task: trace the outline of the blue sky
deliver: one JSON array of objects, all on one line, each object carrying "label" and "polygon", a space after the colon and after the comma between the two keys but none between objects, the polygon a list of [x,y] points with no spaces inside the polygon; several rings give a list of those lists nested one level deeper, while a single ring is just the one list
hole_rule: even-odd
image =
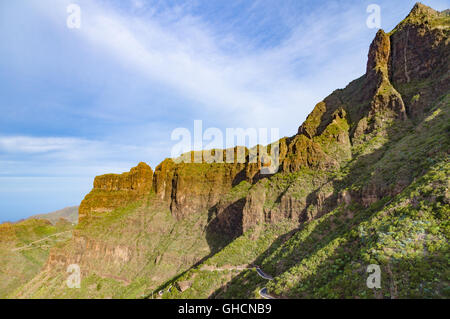
[{"label": "blue sky", "polygon": [[[367,5],[374,3],[381,6],[382,29],[389,30],[405,17],[414,5],[414,1],[404,0],[392,1],[216,0],[212,1],[138,0],[111,1],[101,0],[22,0],[0,2],[0,200],[0,221],[13,220],[78,204],[91,188],[94,176],[105,173],[127,171],[142,160],[154,167],[169,155],[172,147],[171,132],[178,127],[192,129],[194,120],[203,120],[203,127],[232,128],[279,128],[281,136],[292,136],[317,102],[364,73],[368,48],[377,30],[366,27]],[[67,7],[71,2],[81,6],[81,29],[67,29]],[[440,11],[450,7],[447,0],[432,0],[423,2]]]}]

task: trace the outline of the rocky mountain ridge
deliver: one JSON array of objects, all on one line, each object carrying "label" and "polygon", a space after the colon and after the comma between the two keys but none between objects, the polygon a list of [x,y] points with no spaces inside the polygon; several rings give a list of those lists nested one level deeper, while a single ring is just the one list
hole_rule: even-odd
[{"label": "rocky mountain ridge", "polygon": [[[337,90],[318,104],[300,127],[297,134],[279,141],[280,171],[272,176],[260,176],[261,161],[250,163],[249,150],[245,149],[246,163],[178,163],[173,159],[166,159],[153,170],[143,162],[124,175],[110,174],[96,177],[93,190],[86,196],[79,208],[79,224],[73,233],[73,237],[65,246],[52,249],[44,271],[17,293],[21,297],[33,296],[48,297],[55,293],[36,290],[45,280],[61,294],[64,286],[62,279],[65,267],[73,262],[79,264],[88,286],[79,292],[64,292],[66,297],[80,297],[91,295],[99,297],[140,296],[201,263],[226,253],[245,239],[244,245],[256,245],[261,238],[269,238],[274,243],[284,238],[281,244],[322,220],[332,218],[336,209],[348,225],[358,215],[399,196],[436,163],[448,162],[449,146],[448,129],[443,126],[448,117],[450,84],[449,67],[449,13],[437,11],[418,3],[407,17],[391,32],[378,31],[369,49],[366,73],[343,89]],[[419,136],[425,126],[434,121],[436,125],[421,135],[428,142],[416,146],[407,136]],[[337,216],[330,229],[315,239],[319,242],[343,222]],[[289,263],[279,256],[279,265],[272,270],[282,274]],[[246,251],[239,252],[250,260],[241,260],[234,255],[227,257],[239,259],[235,264],[248,264],[253,262]],[[286,232],[283,236],[272,238],[272,232]],[[442,199],[448,209],[448,193]],[[210,296],[224,296],[224,290]],[[199,156],[198,152],[191,152],[188,156]],[[229,282],[237,279],[223,277]],[[299,296],[290,291],[291,296]]]},{"label": "rocky mountain ridge", "polygon": [[[406,19],[389,34],[380,29],[370,47],[366,73],[363,77],[351,83],[344,89],[335,91],[316,106],[306,120],[300,127],[296,136],[280,139],[280,152],[281,172],[292,173],[305,169],[328,171],[339,169],[342,163],[352,158],[351,145],[362,143],[361,138],[367,139],[372,134],[392,121],[413,121],[421,114],[427,111],[433,97],[442,95],[450,90],[450,84],[448,76],[448,48],[448,29],[433,26],[432,21],[447,16],[421,4],[416,4]],[[261,164],[249,164],[247,151],[247,160],[245,164],[206,164],[177,164],[171,159],[166,159],[155,169],[155,173],[144,163],[122,175],[111,174],[97,177],[94,183],[94,189],[81,204],[80,213],[80,221],[90,212],[106,212],[142,198],[151,191],[157,194],[157,198],[168,203],[173,215],[178,219],[192,212],[213,207],[234,186],[243,181],[251,183],[256,180]],[[373,186],[369,186],[358,194],[352,194],[366,205],[386,195],[388,191],[376,190],[378,195],[373,194]],[[411,89],[404,86],[425,79],[429,81],[437,81],[436,85],[423,87],[416,91],[418,98],[411,97]],[[292,217],[292,211],[289,207],[296,206],[292,198],[284,197],[282,210]],[[99,199],[97,208],[90,204],[95,193],[100,190],[109,199]],[[252,198],[248,199],[244,216],[254,213]],[[407,182],[401,181],[394,189],[398,193]],[[318,196],[315,201],[322,201],[327,197],[325,193]],[[132,187],[131,183],[133,177],[141,180]],[[422,24],[409,23],[416,20],[425,22]],[[244,217],[247,221],[254,220],[252,216]],[[253,222],[247,222],[246,228],[253,226]]]}]

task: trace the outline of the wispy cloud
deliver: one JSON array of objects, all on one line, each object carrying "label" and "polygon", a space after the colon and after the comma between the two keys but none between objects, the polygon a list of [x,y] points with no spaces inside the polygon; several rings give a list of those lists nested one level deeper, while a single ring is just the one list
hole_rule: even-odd
[{"label": "wispy cloud", "polygon": [[[138,17],[110,7],[101,6],[91,1],[80,1],[83,14],[83,27],[78,31],[84,39],[103,54],[116,59],[122,65],[170,87],[189,101],[193,108],[217,113],[221,125],[235,126],[288,127],[292,133],[305,117],[314,104],[324,97],[322,91],[330,77],[324,75],[353,57],[335,55],[333,59],[328,59],[332,53],[330,48],[349,40],[357,34],[365,21],[355,18],[355,12],[348,11],[335,17],[332,12],[325,15],[314,12],[306,16],[302,24],[292,28],[287,38],[273,46],[262,48],[241,36],[215,30],[211,25],[185,11],[182,6],[171,7],[157,13]],[[319,84],[308,80],[321,75],[325,76]],[[356,70],[352,70],[345,75],[350,81]],[[289,119],[279,115],[280,111],[291,114]],[[307,69],[309,73],[301,72],[302,68]]]}]

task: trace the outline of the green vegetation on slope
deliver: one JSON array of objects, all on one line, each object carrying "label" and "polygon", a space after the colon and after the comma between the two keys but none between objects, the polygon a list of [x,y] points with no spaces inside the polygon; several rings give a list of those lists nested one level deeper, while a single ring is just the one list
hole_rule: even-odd
[{"label": "green vegetation on slope", "polygon": [[[352,218],[348,220],[348,215],[352,208],[341,207],[320,219],[311,223],[306,229],[299,232],[273,255],[265,260],[264,267],[278,275],[274,282],[269,284],[269,291],[281,296],[309,298],[363,298],[372,297],[381,298],[448,297],[448,286],[449,280],[448,265],[450,254],[448,242],[450,212],[446,195],[450,170],[450,163],[446,161],[434,165],[428,172],[392,200],[385,199],[374,204],[367,209],[357,209]],[[374,291],[365,287],[366,269],[369,264],[380,264],[382,271],[382,289]],[[318,242],[314,240],[314,234],[303,236],[312,226],[318,237],[325,236]],[[275,268],[279,259],[291,264],[280,271]]]},{"label": "green vegetation on slope", "polygon": [[53,226],[48,220],[28,219],[15,224],[7,223],[0,225],[0,298],[4,298],[13,290],[33,278],[41,269],[47,260],[49,253],[49,249],[58,243],[66,241],[71,235],[72,224],[61,220]]},{"label": "green vegetation on slope", "polygon": [[[165,291],[162,298],[259,298],[258,291],[267,285],[269,292],[280,297],[301,298],[449,298],[449,272],[450,200],[449,187],[450,165],[448,151],[450,147],[449,129],[450,115],[450,97],[446,95],[440,99],[420,124],[414,126],[409,123],[392,123],[387,125],[385,131],[379,130],[377,143],[372,140],[356,146],[356,152],[361,156],[351,161],[333,176],[335,191],[339,192],[348,189],[358,194],[369,182],[388,191],[403,180],[408,186],[400,193],[392,197],[387,194],[367,207],[356,202],[344,203],[324,216],[301,225],[299,229],[278,224],[254,228],[235,240],[215,255],[183,275],[160,287]],[[303,183],[294,183],[305,174],[277,174],[267,182],[271,190],[293,188],[302,189]],[[370,263],[380,265],[382,272],[382,288],[374,290],[366,287],[367,267]],[[259,277],[253,269],[237,270],[229,266],[257,264],[276,279],[270,283]],[[190,283],[190,288],[182,292],[176,289],[167,292],[168,286],[176,287],[179,281]],[[227,271],[213,270],[228,267]]]},{"label": "green vegetation on slope", "polygon": [[140,201],[107,213],[103,213],[101,218],[82,221],[76,228],[74,238],[66,244],[53,250],[54,256],[67,256],[71,260],[77,260],[82,272],[81,289],[70,289],[66,286],[67,274],[66,269],[56,266],[49,270],[42,272],[26,285],[14,292],[10,297],[34,298],[139,298],[149,294],[163,282],[188,268],[210,254],[215,241],[223,241],[216,233],[206,236],[205,231],[208,220],[208,212],[201,212],[190,215],[178,222],[165,204],[154,200],[153,194],[147,202]]}]

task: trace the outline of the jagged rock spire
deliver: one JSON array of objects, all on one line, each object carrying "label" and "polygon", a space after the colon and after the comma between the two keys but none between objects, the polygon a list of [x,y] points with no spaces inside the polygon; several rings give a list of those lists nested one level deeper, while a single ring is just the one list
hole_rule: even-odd
[{"label": "jagged rock spire", "polygon": [[418,16],[435,15],[439,13],[439,12],[419,2],[417,2],[412,9],[408,17],[414,16]]},{"label": "jagged rock spire", "polygon": [[368,58],[367,68],[366,72],[368,75],[372,72],[382,71],[386,71],[389,63],[390,51],[390,39],[388,35],[381,28],[377,33],[370,47]]}]

